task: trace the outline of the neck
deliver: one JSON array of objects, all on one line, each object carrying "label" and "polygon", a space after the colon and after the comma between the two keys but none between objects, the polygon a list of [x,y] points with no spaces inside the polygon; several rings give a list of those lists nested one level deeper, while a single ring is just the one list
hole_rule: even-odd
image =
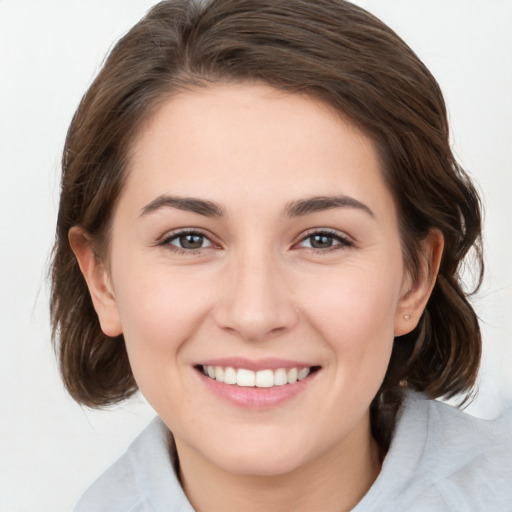
[{"label": "neck", "polygon": [[312,461],[287,473],[275,475],[249,475],[233,473],[217,466],[204,458],[192,448],[176,442],[180,461],[180,478],[186,494],[197,512],[215,512],[229,510],[243,510],[247,512],[266,510],[278,512],[321,510],[325,512],[341,512],[351,510],[364,496],[379,474],[380,464],[378,445],[372,438],[368,429],[367,435],[354,439],[350,439]]}]

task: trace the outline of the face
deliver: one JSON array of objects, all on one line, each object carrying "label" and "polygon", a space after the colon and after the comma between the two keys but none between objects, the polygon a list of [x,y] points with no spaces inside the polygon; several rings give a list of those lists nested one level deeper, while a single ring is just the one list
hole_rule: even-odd
[{"label": "face", "polygon": [[304,96],[288,95],[263,85],[221,85],[177,95],[164,104],[139,135],[134,146],[128,176],[113,219],[106,284],[108,299],[94,301],[104,330],[112,336],[123,332],[133,372],[141,391],[174,434],[179,452],[234,473],[277,475],[303,467],[333,453],[346,455],[370,439],[368,408],[385,375],[395,335],[406,333],[404,314],[412,314],[410,283],[402,260],[396,210],[390,193],[384,182],[375,149],[369,139],[322,104]]}]

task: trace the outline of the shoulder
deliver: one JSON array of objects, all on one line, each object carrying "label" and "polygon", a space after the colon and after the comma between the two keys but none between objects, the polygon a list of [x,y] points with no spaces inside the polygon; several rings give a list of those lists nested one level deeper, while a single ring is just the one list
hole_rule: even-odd
[{"label": "shoulder", "polygon": [[409,393],[399,414],[391,446],[384,462],[381,473],[366,498],[379,498],[389,501],[389,510],[440,511],[484,511],[488,512],[512,510],[512,407],[508,407],[498,419],[490,421],[476,418],[444,403],[431,400],[417,393]]},{"label": "shoulder", "polygon": [[170,432],[159,418],[155,418],[148,426],[133,442],[122,457],[115,462],[109,469],[98,478],[84,494],[76,506],[73,512],[155,512],[172,510],[178,512],[192,512],[190,505],[183,492],[175,474],[169,449],[170,443]]},{"label": "shoulder", "polygon": [[508,407],[499,418],[491,421],[476,418],[446,404],[435,401],[422,400],[427,424],[422,456],[417,469],[426,475],[423,479],[424,493],[436,496],[450,510],[476,510],[497,511],[512,510],[512,408]]}]

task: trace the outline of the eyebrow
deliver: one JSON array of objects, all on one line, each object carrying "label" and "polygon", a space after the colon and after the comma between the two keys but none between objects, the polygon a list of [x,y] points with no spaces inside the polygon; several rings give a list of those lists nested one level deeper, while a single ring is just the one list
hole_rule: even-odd
[{"label": "eyebrow", "polygon": [[220,217],[225,216],[225,212],[221,207],[214,203],[209,201],[195,198],[171,196],[169,195],[161,195],[143,207],[139,216],[141,217],[166,207],[178,209],[195,213],[208,217]]},{"label": "eyebrow", "polygon": [[[284,215],[290,217],[298,217],[331,209],[340,208],[352,208],[360,210],[375,218],[375,216],[371,209],[363,203],[352,197],[342,195],[340,196],[316,196],[304,199],[292,201],[285,206]],[[199,214],[208,217],[221,217],[225,216],[225,212],[222,207],[213,202],[196,198],[165,195],[161,195],[143,207],[139,216],[139,218],[163,208],[174,208]]]},{"label": "eyebrow", "polygon": [[352,208],[360,210],[366,213],[372,217],[376,216],[368,206],[354,198],[343,195],[340,196],[315,196],[310,198],[289,202],[286,206],[284,211],[285,215],[290,217],[303,216],[314,213],[331,209],[340,208]]}]

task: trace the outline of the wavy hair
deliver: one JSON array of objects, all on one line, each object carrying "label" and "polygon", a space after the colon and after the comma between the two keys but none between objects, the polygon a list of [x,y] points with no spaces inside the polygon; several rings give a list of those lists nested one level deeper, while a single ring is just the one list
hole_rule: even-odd
[{"label": "wavy hair", "polygon": [[76,401],[97,408],[125,399],[137,390],[122,337],[112,339],[102,333],[85,281],[67,239],[70,228],[80,226],[91,236],[100,254],[108,247],[109,230],[113,209],[121,193],[131,146],[140,128],[167,98],[184,89],[218,83],[261,81],[286,92],[304,94],[319,99],[349,119],[372,139],[379,153],[383,173],[397,205],[405,265],[414,277],[420,270],[421,243],[433,227],[443,232],[445,246],[438,277],[417,329],[395,341],[390,364],[383,383],[371,406],[372,432],[383,448],[387,448],[404,387],[422,391],[432,398],[470,392],[475,383],[481,354],[481,338],[477,317],[462,286],[460,274],[461,265],[469,250],[474,247],[480,284],[483,270],[481,247],[481,215],[479,197],[469,178],[451,153],[446,109],[440,88],[428,69],[395,32],[368,12],[344,0],[205,0],[171,0],[158,3],[116,44],[80,104],[69,127],[62,160],[62,187],[51,273],[51,312],[54,340],[59,356],[63,383]]}]

